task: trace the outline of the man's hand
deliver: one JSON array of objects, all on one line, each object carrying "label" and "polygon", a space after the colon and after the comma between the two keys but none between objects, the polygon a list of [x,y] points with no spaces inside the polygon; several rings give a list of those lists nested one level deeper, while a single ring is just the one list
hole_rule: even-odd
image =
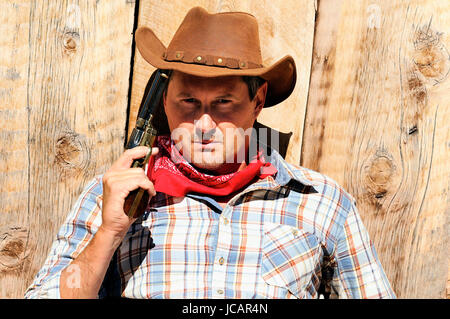
[{"label": "man's hand", "polygon": [[[131,191],[140,188],[147,190],[151,198],[156,194],[153,183],[148,178],[143,168],[130,168],[134,160],[145,157],[150,150],[148,147],[140,146],[125,151],[113,164],[109,170],[103,176],[103,195],[102,218],[102,230],[108,232],[121,241],[131,225],[136,219],[130,218],[125,214],[124,209],[125,199]],[[152,148],[152,156],[158,152],[158,148]]]},{"label": "man's hand", "polygon": [[[68,267],[62,271],[60,279],[60,296],[63,298],[96,298],[111,259],[116,249],[122,241],[131,224],[137,219],[128,217],[124,211],[124,205],[125,199],[130,192],[140,187],[147,190],[152,198],[155,194],[153,183],[149,180],[142,168],[130,168],[134,159],[138,159],[146,156],[150,149],[146,147],[137,147],[132,149],[125,151],[120,157],[103,176],[103,191],[102,224],[90,242],[77,258],[76,257]],[[70,284],[71,273],[71,269],[75,269],[79,280],[79,285],[75,287]],[[158,152],[158,148],[152,148],[152,156]]]}]

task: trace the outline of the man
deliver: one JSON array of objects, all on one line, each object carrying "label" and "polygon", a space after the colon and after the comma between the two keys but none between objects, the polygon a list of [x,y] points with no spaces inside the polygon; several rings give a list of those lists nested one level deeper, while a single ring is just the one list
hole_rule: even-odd
[{"label": "man", "polygon": [[[130,168],[132,161],[145,156],[149,150],[143,146],[127,150],[103,176],[96,177],[85,189],[62,227],[43,267],[26,293],[27,298],[93,298],[111,296],[138,298],[317,298],[328,279],[334,296],[341,298],[390,298],[395,297],[356,209],[354,199],[330,178],[316,172],[286,163],[275,150],[263,148],[264,144],[252,128],[262,108],[275,105],[287,98],[294,88],[296,77],[294,60],[288,55],[270,67],[262,67],[256,19],[245,13],[208,14],[203,8],[193,8],[188,13],[166,50],[149,28],[140,28],[136,33],[136,43],[143,57],[156,68],[173,70],[168,86],[163,96],[163,116],[157,124],[168,129],[165,136],[162,128],[152,153],[153,159],[146,172],[140,168]],[[147,190],[152,197],[143,216],[129,219],[124,212],[124,200],[130,192],[140,187]]]}]

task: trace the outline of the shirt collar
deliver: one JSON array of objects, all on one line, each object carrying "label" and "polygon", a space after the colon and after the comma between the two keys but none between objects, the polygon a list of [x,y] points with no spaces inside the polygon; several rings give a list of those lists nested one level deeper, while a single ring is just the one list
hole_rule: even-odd
[{"label": "shirt collar", "polygon": [[266,160],[270,162],[277,170],[275,179],[271,176],[252,184],[248,185],[245,189],[235,196],[229,201],[229,205],[234,205],[235,201],[244,194],[252,191],[261,190],[269,190],[282,189],[284,185],[285,187],[292,179],[306,186],[315,187],[321,185],[308,174],[309,170],[305,168],[288,164],[278,152],[272,149],[271,150],[271,155],[264,154]]},{"label": "shirt collar", "polygon": [[278,171],[275,178],[275,182],[282,186],[286,185],[292,179],[297,181],[301,183],[306,186],[318,186],[321,184],[315,180],[309,175],[309,170],[303,167],[299,166],[294,167],[293,165],[288,164],[276,150],[271,150],[271,156],[265,155],[268,160],[269,158],[271,163]]}]

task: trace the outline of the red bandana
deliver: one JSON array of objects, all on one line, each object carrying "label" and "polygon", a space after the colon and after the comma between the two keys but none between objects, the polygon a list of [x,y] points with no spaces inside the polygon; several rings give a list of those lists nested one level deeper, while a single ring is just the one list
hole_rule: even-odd
[{"label": "red bandana", "polygon": [[153,168],[148,170],[147,175],[153,181],[156,191],[177,197],[184,196],[189,193],[198,193],[219,196],[227,196],[237,191],[250,183],[256,177],[262,179],[268,176],[274,175],[277,171],[273,165],[264,161],[264,157],[261,152],[242,170],[230,174],[215,176],[206,174],[199,172],[190,164],[185,159],[178,151],[173,142],[169,136],[158,136],[154,145],[159,148],[159,153],[153,157],[149,166]]}]

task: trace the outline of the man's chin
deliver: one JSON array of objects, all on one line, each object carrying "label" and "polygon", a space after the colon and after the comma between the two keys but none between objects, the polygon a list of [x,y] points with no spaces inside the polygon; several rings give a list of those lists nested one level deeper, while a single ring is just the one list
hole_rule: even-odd
[{"label": "man's chin", "polygon": [[[212,173],[212,175],[219,174],[223,171],[226,172],[231,169],[232,170],[236,165],[233,160],[233,158],[229,159],[223,154],[222,149],[220,151],[215,149],[214,150],[202,151],[196,150],[187,156],[185,158],[189,163],[198,169],[208,171]],[[192,158],[188,156],[192,154]]]},{"label": "man's chin", "polygon": [[224,164],[223,162],[219,163],[215,162],[208,162],[202,161],[204,162],[196,162],[190,163],[194,166],[199,169],[203,170],[212,171],[216,171],[220,169]]},{"label": "man's chin", "polygon": [[219,161],[216,157],[214,160],[210,159],[205,161],[194,161],[190,163],[200,171],[206,171],[207,174],[214,175],[222,175],[232,173],[237,171],[241,167],[242,163],[237,163],[233,161],[228,162],[222,158]]}]

